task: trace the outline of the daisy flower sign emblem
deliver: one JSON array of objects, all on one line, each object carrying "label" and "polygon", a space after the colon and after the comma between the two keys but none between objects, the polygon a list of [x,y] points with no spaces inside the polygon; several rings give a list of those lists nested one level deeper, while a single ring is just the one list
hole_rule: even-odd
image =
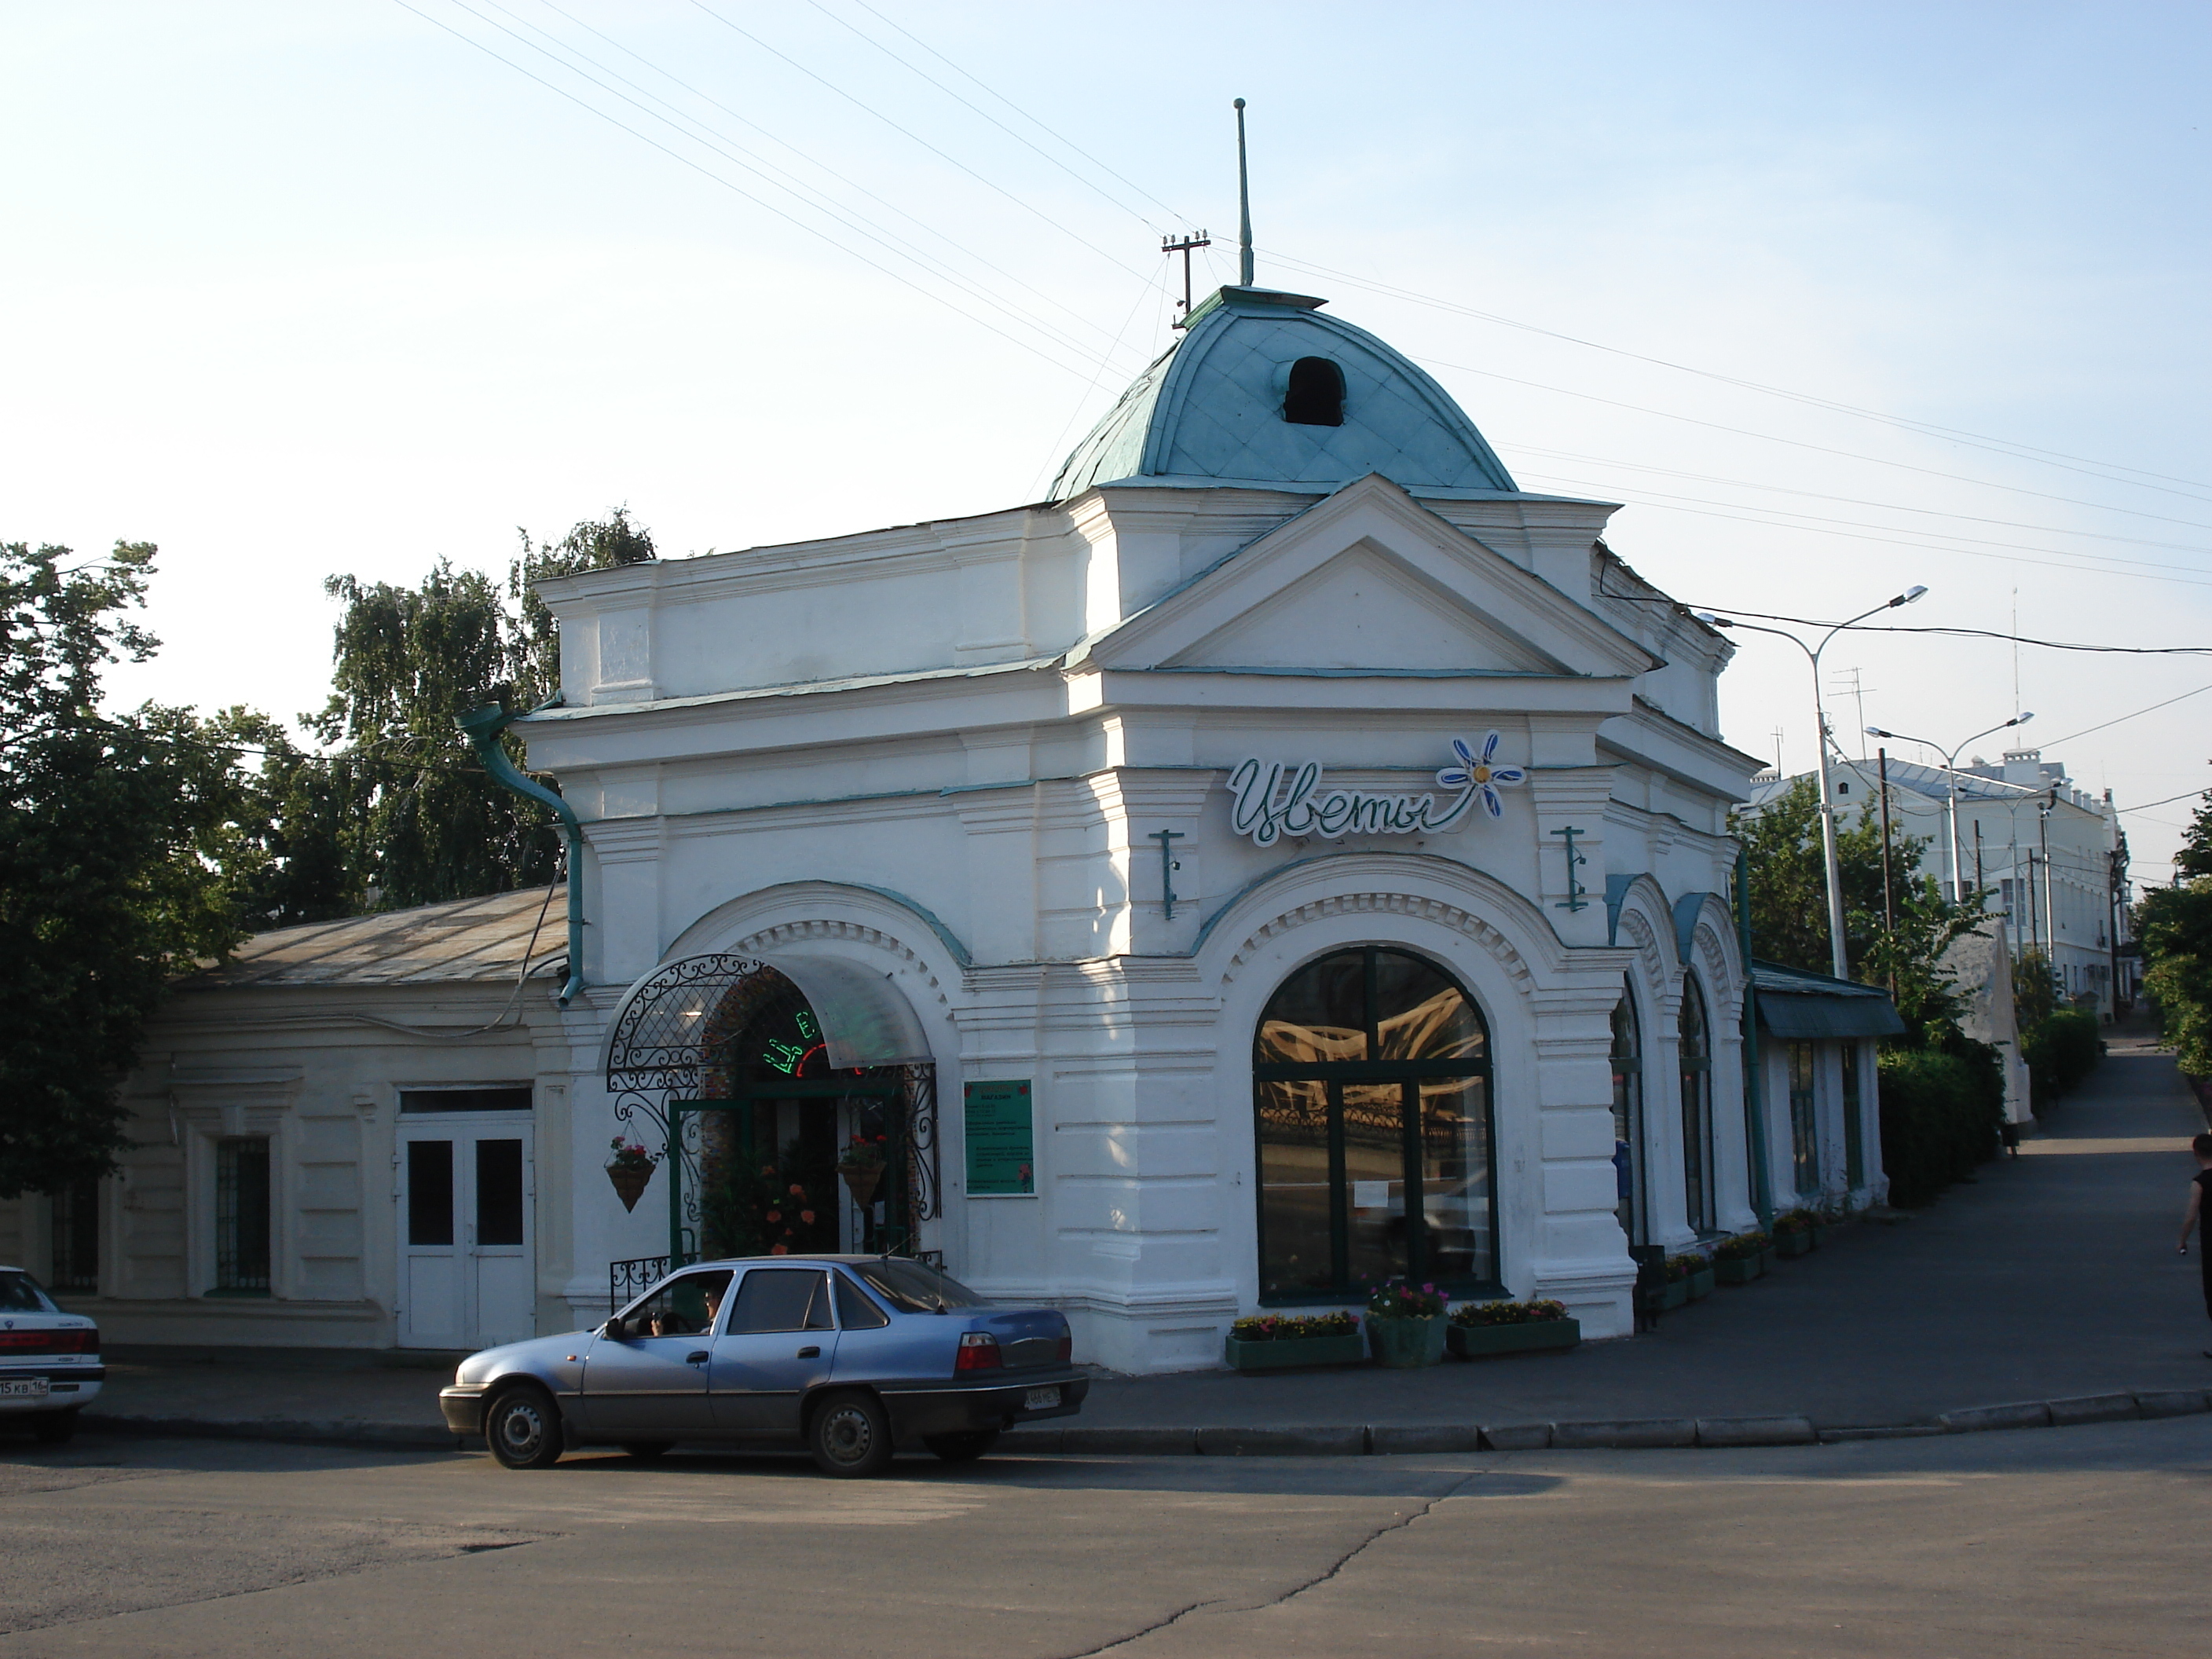
[{"label": "daisy flower sign emblem", "polygon": [[1435,794],[1389,795],[1322,788],[1320,763],[1309,762],[1291,767],[1247,758],[1230,777],[1234,829],[1265,848],[1284,836],[1338,839],[1351,834],[1402,834],[1455,829],[1477,804],[1493,820],[1504,816],[1501,789],[1521,786],[1527,779],[1524,767],[1499,765],[1495,759],[1502,736],[1492,730],[1478,751],[1462,739],[1452,740],[1455,763],[1437,771],[1435,781],[1449,794],[1441,801]]}]

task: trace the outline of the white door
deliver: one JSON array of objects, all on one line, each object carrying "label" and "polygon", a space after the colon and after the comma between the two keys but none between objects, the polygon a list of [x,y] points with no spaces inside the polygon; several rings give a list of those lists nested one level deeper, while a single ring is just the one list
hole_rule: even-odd
[{"label": "white door", "polygon": [[399,1342],[402,1346],[473,1350],[534,1335],[533,1168],[532,1122],[519,1115],[470,1113],[406,1117],[398,1138]]}]

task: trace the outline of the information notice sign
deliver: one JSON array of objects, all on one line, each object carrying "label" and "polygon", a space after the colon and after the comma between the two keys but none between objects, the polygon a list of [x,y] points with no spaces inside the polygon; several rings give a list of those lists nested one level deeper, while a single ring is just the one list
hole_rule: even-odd
[{"label": "information notice sign", "polygon": [[968,1082],[964,1086],[966,1191],[969,1196],[1034,1196],[1034,1126],[1030,1080]]}]

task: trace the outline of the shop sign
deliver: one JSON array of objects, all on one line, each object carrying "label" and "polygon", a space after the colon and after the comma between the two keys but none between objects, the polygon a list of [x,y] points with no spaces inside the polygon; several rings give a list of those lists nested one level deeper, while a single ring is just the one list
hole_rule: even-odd
[{"label": "shop sign", "polygon": [[966,1191],[969,1196],[1033,1196],[1035,1193],[1034,1121],[1030,1080],[967,1082],[963,1088]]},{"label": "shop sign", "polygon": [[1351,834],[1399,835],[1455,830],[1477,805],[1493,820],[1504,817],[1502,789],[1525,782],[1525,768],[1498,765],[1494,758],[1502,737],[1492,730],[1477,751],[1462,738],[1451,742],[1455,761],[1435,774],[1437,784],[1449,793],[1384,794],[1321,788],[1321,765],[1310,761],[1293,767],[1250,757],[1241,763],[1230,776],[1234,829],[1263,848],[1284,836],[1338,839]]}]

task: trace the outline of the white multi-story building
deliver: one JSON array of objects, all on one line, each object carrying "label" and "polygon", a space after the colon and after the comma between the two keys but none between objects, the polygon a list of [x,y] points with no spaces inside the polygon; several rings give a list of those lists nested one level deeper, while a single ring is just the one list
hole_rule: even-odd
[{"label": "white multi-story building", "polygon": [[[1976,759],[1955,770],[1889,758],[1886,764],[1893,831],[1927,840],[1917,869],[1952,891],[1984,886],[1991,891],[1990,910],[2003,915],[2012,952],[2040,951],[2051,961],[2063,997],[2091,999],[2106,1018],[2130,992],[2118,947],[2127,941],[2126,842],[2110,792],[2097,796],[2073,786],[2062,763],[2043,760],[2038,748],[2007,750],[1998,763]],[[1860,810],[1879,812],[1882,769],[1877,761],[1837,758],[1830,765],[1838,822],[1856,822]],[[1779,778],[1770,770],[1759,775],[1743,815],[1754,816],[1778,795],[1817,775]],[[1955,808],[1957,860],[1954,865],[1951,815]]]}]

